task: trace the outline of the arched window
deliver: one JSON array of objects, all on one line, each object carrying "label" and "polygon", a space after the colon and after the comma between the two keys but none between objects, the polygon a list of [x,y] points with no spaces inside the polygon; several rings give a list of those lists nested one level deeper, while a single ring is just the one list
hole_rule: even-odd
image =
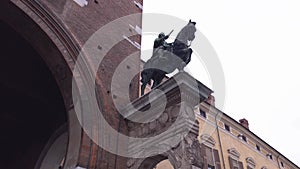
[{"label": "arched window", "polygon": [[221,169],[219,154],[219,153],[217,149],[214,149],[216,142],[210,135],[204,134],[200,136],[201,148],[201,156],[205,157],[204,158],[204,167],[202,168],[215,169]]},{"label": "arched window", "polygon": [[228,149],[229,159],[229,161],[230,169],[244,169],[243,166],[243,164],[240,160],[239,162],[240,153],[234,148],[230,148],[232,149]]},{"label": "arched window", "polygon": [[246,160],[247,165],[247,169],[254,169],[256,165],[256,164],[253,158],[249,157],[247,157]]}]

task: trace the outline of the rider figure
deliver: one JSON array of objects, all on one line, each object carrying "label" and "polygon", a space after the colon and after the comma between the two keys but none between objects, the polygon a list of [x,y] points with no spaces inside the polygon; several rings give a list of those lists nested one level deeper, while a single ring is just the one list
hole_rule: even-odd
[{"label": "rider figure", "polygon": [[169,48],[170,44],[165,41],[165,40],[169,38],[169,35],[165,35],[162,31],[158,36],[159,37],[155,39],[153,47],[153,54],[156,49],[161,47],[162,49],[166,50],[168,46]]}]

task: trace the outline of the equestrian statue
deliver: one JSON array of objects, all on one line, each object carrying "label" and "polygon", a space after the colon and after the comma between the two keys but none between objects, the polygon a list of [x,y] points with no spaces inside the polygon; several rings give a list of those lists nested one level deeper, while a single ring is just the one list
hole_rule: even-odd
[{"label": "equestrian statue", "polygon": [[195,28],[196,23],[190,20],[186,26],[182,28],[176,37],[175,41],[172,43],[168,43],[164,40],[168,39],[173,30],[167,35],[163,33],[159,34],[158,38],[155,39],[153,48],[153,52],[152,56],[144,65],[143,70],[141,73],[141,80],[142,84],[141,89],[141,94],[144,95],[144,91],[147,84],[151,85],[151,79],[153,82],[152,89],[159,85],[162,81],[166,74],[172,73],[176,69],[182,72],[184,68],[191,60],[191,56],[193,51],[190,47],[191,43],[195,38],[196,26]]}]

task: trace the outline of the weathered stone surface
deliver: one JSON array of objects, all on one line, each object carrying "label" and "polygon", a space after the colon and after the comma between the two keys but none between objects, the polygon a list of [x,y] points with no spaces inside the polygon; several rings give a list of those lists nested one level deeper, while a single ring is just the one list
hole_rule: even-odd
[{"label": "weathered stone surface", "polygon": [[[161,91],[159,92],[153,91],[136,100],[130,105],[124,109],[123,115],[127,119],[130,132],[130,137],[139,138],[150,138],[159,135],[161,136],[155,139],[150,139],[143,142],[129,142],[129,147],[128,152],[132,154],[138,154],[137,158],[130,158],[127,164],[128,169],[151,169],[159,162],[167,157],[175,169],[192,169],[192,166],[202,167],[203,160],[200,154],[200,144],[197,138],[199,131],[199,123],[195,119],[193,107],[197,105],[202,101],[210,96],[212,92],[211,90],[185,73],[180,73],[168,80],[156,89]],[[158,108],[163,105],[163,109]]]}]

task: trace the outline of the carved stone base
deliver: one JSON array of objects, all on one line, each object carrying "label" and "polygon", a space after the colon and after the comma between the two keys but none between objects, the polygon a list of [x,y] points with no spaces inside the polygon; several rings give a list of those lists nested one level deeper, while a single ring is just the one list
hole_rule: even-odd
[{"label": "carved stone base", "polygon": [[203,163],[203,159],[200,154],[200,144],[197,138],[199,133],[199,126],[198,122],[195,118],[194,107],[202,101],[207,99],[210,95],[212,91],[201,83],[196,80],[186,73],[182,71],[159,86],[154,90],[135,101],[127,107],[126,107],[122,113],[127,120],[129,131],[129,136],[132,138],[141,138],[129,141],[128,151],[134,158],[129,159],[127,163],[127,169],[151,169],[164,159],[168,159],[175,169],[192,169],[196,167],[202,168]]}]

